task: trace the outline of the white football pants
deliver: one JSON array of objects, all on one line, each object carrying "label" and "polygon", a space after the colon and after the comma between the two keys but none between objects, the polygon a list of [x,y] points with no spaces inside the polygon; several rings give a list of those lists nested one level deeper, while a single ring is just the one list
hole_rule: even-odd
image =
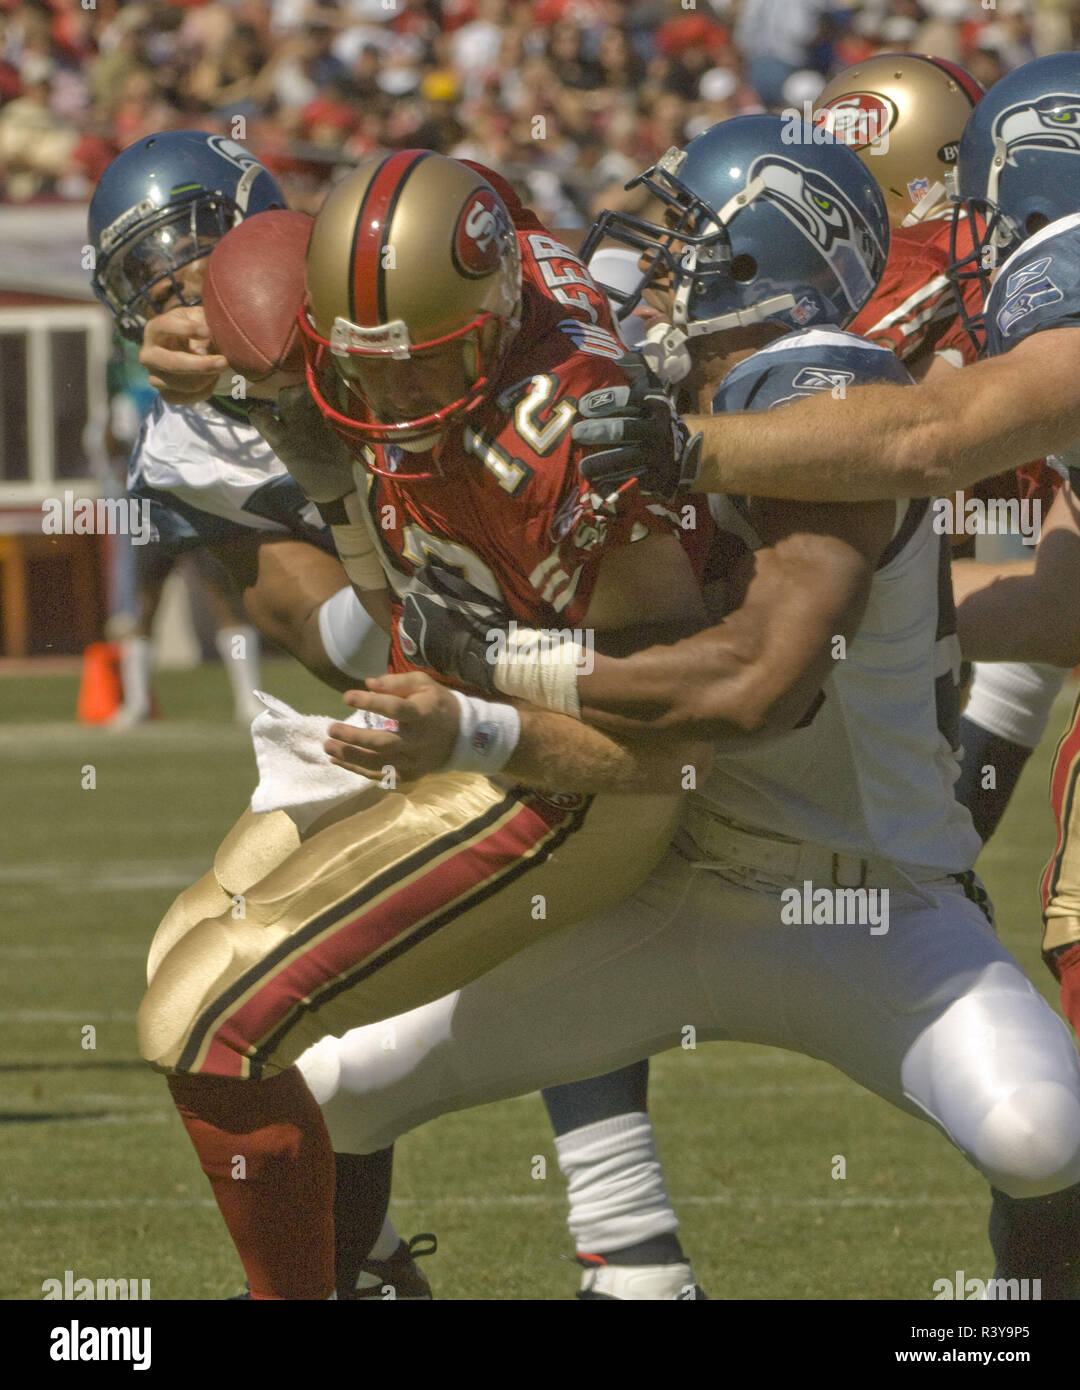
[{"label": "white football pants", "polygon": [[675,847],[642,890],[602,917],[550,936],[453,995],[399,1017],[317,1043],[298,1062],[322,1107],[337,1152],[374,1152],[436,1115],[603,1073],[686,1042],[724,1039],[773,1045],[828,1061],[871,1091],[937,1125],[994,1186],[1017,1198],[1046,1195],[1080,1181],[1080,1068],[1070,1034],[998,940],[980,908],[950,879],[890,896],[887,933],[872,935],[869,926],[781,925],[781,885],[749,872],[697,868]]}]

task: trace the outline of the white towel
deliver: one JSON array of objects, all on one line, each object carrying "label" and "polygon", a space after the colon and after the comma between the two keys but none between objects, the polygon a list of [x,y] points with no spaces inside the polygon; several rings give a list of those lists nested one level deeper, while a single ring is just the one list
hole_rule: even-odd
[{"label": "white towel", "polygon": [[343,722],[327,717],[302,715],[275,697],[256,690],[255,694],[266,707],[252,722],[251,729],[260,780],[250,803],[256,814],[285,809],[302,833],[317,819],[350,798],[368,791],[375,784],[364,775],[342,769],[331,762],[323,748],[331,723],[342,722],[368,728],[397,730],[397,723],[367,711],[357,711]]}]

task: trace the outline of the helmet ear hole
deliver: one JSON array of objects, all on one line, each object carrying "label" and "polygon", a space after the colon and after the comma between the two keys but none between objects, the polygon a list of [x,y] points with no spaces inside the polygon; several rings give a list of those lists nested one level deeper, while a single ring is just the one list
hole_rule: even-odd
[{"label": "helmet ear hole", "polygon": [[731,272],[734,279],[742,284],[752,281],[758,273],[758,261],[752,256],[745,253],[734,258],[731,264]]}]

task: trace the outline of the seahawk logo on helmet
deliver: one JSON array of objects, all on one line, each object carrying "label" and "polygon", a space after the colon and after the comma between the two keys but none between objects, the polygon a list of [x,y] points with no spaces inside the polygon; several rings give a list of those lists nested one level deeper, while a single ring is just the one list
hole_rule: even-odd
[{"label": "seahawk logo on helmet", "polygon": [[767,197],[792,221],[813,238],[832,267],[855,314],[873,292],[881,272],[873,273],[882,248],[859,216],[858,210],[834,181],[791,160],[782,160],[771,156],[755,162],[750,171],[750,183],[759,178],[764,182]]},{"label": "seahawk logo on helmet", "polygon": [[653,283],[671,291],[670,323],[654,323],[641,350],[655,370],[670,383],[684,379],[692,364],[687,345],[690,339],[756,323],[778,322],[793,330],[809,323],[847,325],[871,296],[884,269],[889,245],[888,220],[882,191],[854,152],[824,132],[805,125],[793,142],[790,122],[779,115],[734,117],[707,130],[682,150],[674,149],[631,185],[643,184],[666,209],[667,227],[621,212],[602,213],[581,250],[585,259],[607,237],[641,252],[643,279],[635,293],[611,292],[625,318],[639,302],[642,290]]},{"label": "seahawk logo on helmet", "polygon": [[993,123],[994,140],[1004,145],[1008,158],[1013,158],[1018,151],[1030,147],[1080,153],[1080,99],[1076,94],[1052,93],[1035,102],[1020,102],[1004,110]]}]

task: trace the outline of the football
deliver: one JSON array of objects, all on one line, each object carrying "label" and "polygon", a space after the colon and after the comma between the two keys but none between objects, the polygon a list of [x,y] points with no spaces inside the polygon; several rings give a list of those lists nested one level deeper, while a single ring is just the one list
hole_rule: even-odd
[{"label": "football", "polygon": [[207,262],[202,295],[208,328],[216,346],[234,370],[255,385],[280,375],[297,376],[303,371],[303,352],[297,317],[305,292],[305,257],[314,220],[301,212],[274,210],[253,215],[230,230],[215,247]]}]

